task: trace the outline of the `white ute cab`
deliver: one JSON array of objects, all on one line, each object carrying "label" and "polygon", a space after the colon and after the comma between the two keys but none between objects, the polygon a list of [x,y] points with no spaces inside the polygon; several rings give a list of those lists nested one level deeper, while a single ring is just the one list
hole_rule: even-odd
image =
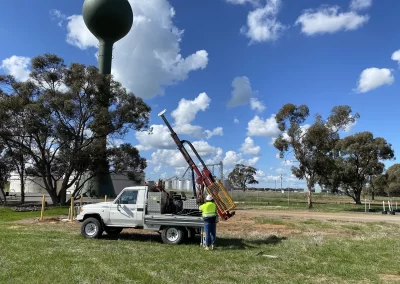
[{"label": "white ute cab", "polygon": [[104,231],[109,235],[117,235],[125,228],[132,228],[159,231],[163,242],[169,244],[179,244],[196,235],[201,233],[204,223],[199,210],[199,206],[194,198],[187,198],[185,193],[176,193],[178,192],[151,189],[147,186],[131,186],[123,189],[117,197],[112,201],[84,205],[77,217],[78,221],[82,222],[81,229],[81,234],[87,238],[100,238]]}]

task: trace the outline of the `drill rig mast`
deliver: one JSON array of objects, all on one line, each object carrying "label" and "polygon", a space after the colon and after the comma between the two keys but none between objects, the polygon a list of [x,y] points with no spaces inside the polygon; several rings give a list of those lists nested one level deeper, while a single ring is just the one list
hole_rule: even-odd
[{"label": "drill rig mast", "polygon": [[[167,120],[164,115],[167,110],[164,110],[158,114],[163,120],[171,132],[171,136],[180,151],[192,170],[193,183],[197,183],[200,187],[199,192],[197,196],[197,202],[202,203],[203,199],[204,187],[207,191],[212,197],[217,207],[218,214],[222,220],[227,220],[233,216],[235,212],[230,210],[235,209],[235,204],[232,199],[228,192],[223,185],[221,180],[216,182],[210,171],[192,144],[192,143],[186,140],[180,140]],[[187,151],[183,144],[185,143],[188,144],[200,162],[204,169],[200,171]],[[194,177],[194,173],[196,173],[197,177],[195,181]],[[194,195],[195,193],[195,185],[193,184]]]}]

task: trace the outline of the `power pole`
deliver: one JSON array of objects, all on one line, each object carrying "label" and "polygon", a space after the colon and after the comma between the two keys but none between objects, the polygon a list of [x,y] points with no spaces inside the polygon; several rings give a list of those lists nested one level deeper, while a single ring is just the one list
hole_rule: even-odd
[{"label": "power pole", "polygon": [[282,183],[282,174],[280,175],[281,185],[281,191],[283,194]]}]

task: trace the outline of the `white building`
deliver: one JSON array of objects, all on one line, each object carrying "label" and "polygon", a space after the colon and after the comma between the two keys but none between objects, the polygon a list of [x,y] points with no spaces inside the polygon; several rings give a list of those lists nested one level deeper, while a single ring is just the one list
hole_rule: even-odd
[{"label": "white building", "polygon": [[[142,182],[138,183],[128,179],[127,175],[117,174],[111,174],[111,177],[116,195],[125,187],[139,185],[143,185],[145,181],[145,176],[143,172],[142,177]],[[25,182],[25,194],[33,193],[46,194],[47,192],[44,185],[42,178],[27,178]],[[18,174],[12,174],[9,180],[10,182],[9,191],[17,194],[21,192],[21,181]],[[75,189],[75,184],[67,189],[67,194],[71,194]],[[57,188],[61,188],[62,179],[57,184]]]}]

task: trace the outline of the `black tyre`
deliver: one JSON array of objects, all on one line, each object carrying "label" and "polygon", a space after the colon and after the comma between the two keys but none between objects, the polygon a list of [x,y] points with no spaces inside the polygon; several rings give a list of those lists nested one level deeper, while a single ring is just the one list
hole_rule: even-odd
[{"label": "black tyre", "polygon": [[180,244],[184,242],[186,238],[186,236],[185,229],[177,227],[167,227],[162,230],[161,235],[162,241],[167,244]]},{"label": "black tyre", "polygon": [[102,235],[103,231],[103,229],[101,223],[97,218],[92,217],[85,219],[81,226],[81,234],[86,238],[98,238]]},{"label": "black tyre", "polygon": [[124,228],[116,227],[105,227],[105,233],[106,231],[107,235],[114,236],[118,235],[123,229]]}]

